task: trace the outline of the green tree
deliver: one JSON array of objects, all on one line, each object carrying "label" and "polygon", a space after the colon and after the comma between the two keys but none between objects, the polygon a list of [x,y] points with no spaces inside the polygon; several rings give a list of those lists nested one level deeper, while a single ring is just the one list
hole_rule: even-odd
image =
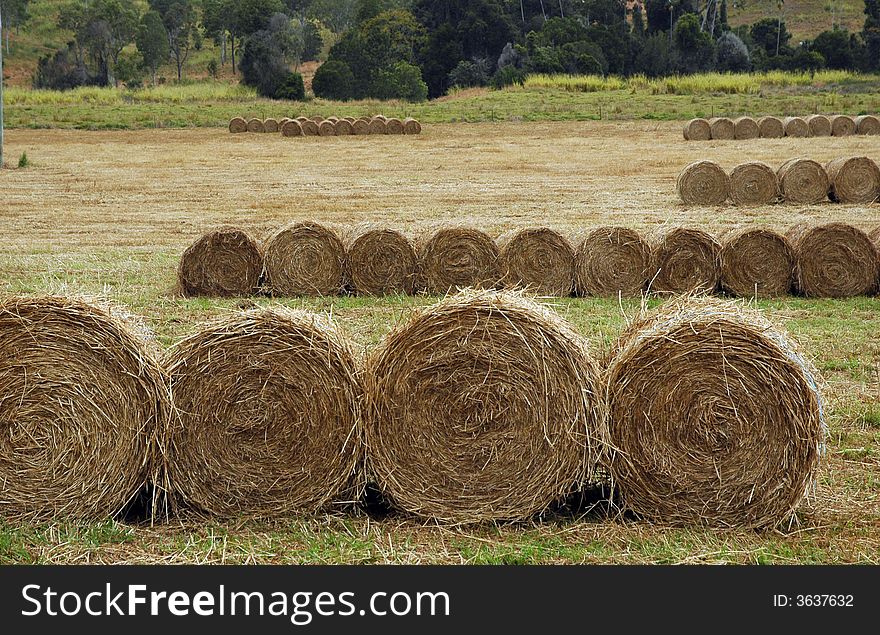
[{"label": "green tree", "polygon": [[854,67],[854,57],[849,34],[845,29],[837,29],[829,31],[825,31],[816,36],[809,49],[815,51],[822,55],[828,68],[837,69],[850,69]]},{"label": "green tree", "polygon": [[389,68],[381,70],[377,73],[370,90],[371,95],[381,99],[401,99],[412,102],[426,101],[428,94],[428,88],[422,78],[421,71],[418,67],[403,61],[399,61]]},{"label": "green tree", "polygon": [[[2,23],[5,30],[5,45],[7,55],[10,51],[10,32],[14,29],[19,29],[28,20],[29,16],[28,7],[31,0],[2,0],[0,3],[0,15],[2,15]],[[0,33],[1,39],[4,33]]]},{"label": "green tree", "polygon": [[714,52],[714,44],[710,34],[700,30],[700,23],[698,17],[693,14],[686,14],[679,19],[674,28],[674,41],[679,57],[679,72],[690,73],[707,70],[712,67]]},{"label": "green tree", "polygon": [[79,63],[84,66],[87,57],[105,84],[115,84],[114,68],[118,64],[120,52],[135,38],[139,21],[139,15],[135,6],[122,0],[75,0],[63,6],[59,13],[59,25],[72,31],[77,45]]},{"label": "green tree", "polygon": [[769,56],[773,56],[777,55],[777,50],[781,52],[788,48],[788,43],[791,38],[791,34],[787,31],[785,23],[773,18],[764,18],[752,24],[750,28],[750,35],[755,47],[760,47]]},{"label": "green tree", "polygon": [[865,0],[865,4],[864,13],[866,16],[862,33],[862,38],[865,45],[865,64],[866,70],[875,71],[880,69],[880,0]]},{"label": "green tree", "polygon": [[199,43],[198,18],[194,0],[149,0],[150,7],[160,14],[168,36],[170,54],[176,65],[178,80],[182,79],[183,68],[192,50]]},{"label": "green tree", "polygon": [[156,11],[151,10],[146,13],[141,21],[136,39],[136,46],[143,59],[145,67],[150,71],[153,84],[156,85],[156,76],[159,66],[167,61],[170,56],[170,50],[167,32],[160,16]]},{"label": "green tree", "polygon": [[327,99],[345,101],[352,99],[355,93],[355,79],[351,68],[344,62],[337,60],[329,60],[318,68],[313,78],[312,88],[316,96]]}]

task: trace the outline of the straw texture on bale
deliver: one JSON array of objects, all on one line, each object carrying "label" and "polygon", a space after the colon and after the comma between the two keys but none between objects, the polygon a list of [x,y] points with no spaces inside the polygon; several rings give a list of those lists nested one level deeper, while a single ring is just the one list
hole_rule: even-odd
[{"label": "straw texture on bale", "polygon": [[830,223],[825,225],[813,226],[805,224],[793,227],[787,234],[796,255],[795,282],[797,290],[807,297],[824,298],[850,297],[869,294],[875,291],[878,277],[878,249],[864,231],[844,223]]},{"label": "straw texture on bale", "polygon": [[230,120],[229,127],[229,131],[232,133],[244,133],[248,131],[248,123],[244,118],[240,117],[235,117]]},{"label": "straw texture on bale", "polygon": [[828,177],[824,167],[815,161],[808,159],[796,159],[785,162],[777,171],[778,183],[783,200],[796,203],[807,204],[819,203],[827,199],[829,186]]},{"label": "straw texture on bale", "polygon": [[805,118],[810,129],[811,136],[830,136],[832,132],[831,122],[829,118],[820,114],[816,114]]},{"label": "straw texture on bale", "polygon": [[317,136],[320,134],[320,130],[318,124],[311,120],[307,120],[301,123],[301,128],[305,136]]},{"label": "straw texture on bale", "polygon": [[386,123],[386,133],[392,135],[400,135],[404,134],[404,126],[402,121],[396,118],[389,118]]},{"label": "straw texture on bale", "polygon": [[277,120],[272,118],[268,118],[263,121],[264,128],[263,132],[270,133],[275,133],[279,132],[280,128],[279,124]]},{"label": "straw texture on bale", "polygon": [[422,133],[422,127],[420,122],[412,118],[408,118],[403,121],[404,134],[411,135],[417,135]]},{"label": "straw texture on bale", "polygon": [[744,116],[738,118],[734,121],[735,129],[735,138],[739,140],[753,139],[759,137],[760,133],[757,122],[751,117]]},{"label": "straw texture on bale", "polygon": [[855,121],[852,117],[845,115],[836,115],[831,118],[832,136],[849,136],[856,133],[856,125]]},{"label": "straw texture on bale", "polygon": [[287,117],[284,117],[278,120],[279,130],[280,131],[283,127],[283,125],[293,120]]},{"label": "straw texture on bale", "polygon": [[560,318],[544,307],[513,293],[483,292],[461,293],[427,309],[393,331],[368,360],[365,375],[367,460],[368,472],[395,506],[417,515],[452,523],[528,519],[580,486],[592,476],[606,436],[596,366],[586,342]]},{"label": "straw texture on bale", "polygon": [[711,128],[709,123],[706,119],[700,118],[696,118],[687,122],[684,127],[683,132],[685,140],[696,141],[711,140]]},{"label": "straw texture on bale", "polygon": [[310,120],[306,117],[304,116],[300,116],[296,118],[296,122],[297,121],[302,124],[303,123]]},{"label": "straw texture on bale", "polygon": [[343,242],[332,229],[313,222],[306,221],[292,224],[278,231],[267,241],[264,260],[265,285],[268,291],[276,296],[315,295],[336,295],[345,287],[345,250]]},{"label": "straw texture on bale", "polygon": [[845,157],[830,161],[825,167],[829,181],[829,196],[834,202],[859,204],[872,203],[880,196],[880,170],[874,161],[867,157]]},{"label": "straw texture on bale", "polygon": [[428,294],[439,295],[465,288],[493,287],[498,283],[500,276],[498,257],[499,253],[495,242],[485,233],[476,229],[464,227],[448,227],[441,229],[418,241],[420,285]]},{"label": "straw texture on bale", "polygon": [[698,229],[674,228],[670,230],[661,230],[652,237],[651,291],[663,294],[681,294],[693,292],[712,292],[717,288],[720,278],[720,243],[711,235]]},{"label": "straw texture on bale", "polygon": [[359,401],[362,395],[355,359],[345,338],[324,317],[283,308],[253,310],[217,321],[176,345],[166,359],[179,420],[173,429],[169,445],[169,481],[184,506],[220,517],[271,517],[297,512],[315,512],[325,507],[350,486],[362,453]]},{"label": "straw texture on bale", "polygon": [[352,125],[352,130],[354,135],[366,135],[370,134],[370,123],[361,119],[357,119]]},{"label": "straw texture on bale", "polygon": [[335,130],[335,134],[338,136],[347,136],[353,134],[353,128],[352,123],[344,119],[341,119],[334,124]]},{"label": "straw texture on bale", "polygon": [[788,294],[792,288],[795,268],[795,256],[792,248],[785,236],[769,229],[744,227],[729,232],[722,236],[721,263],[721,286],[726,292],[743,297],[776,297]]},{"label": "straw texture on bale", "polygon": [[0,515],[0,520],[60,522],[64,520],[90,521],[105,520],[118,514],[150,483],[163,491],[165,484],[160,451],[171,420],[171,404],[166,375],[153,356],[145,329],[119,310],[76,298],[44,297],[8,297],[0,301]]},{"label": "straw texture on bale", "polygon": [[264,122],[261,119],[253,118],[247,122],[248,131],[252,133],[261,133],[265,132]]},{"label": "straw texture on bale", "polygon": [[785,136],[785,130],[783,122],[777,117],[769,116],[765,116],[758,119],[759,134],[761,138],[781,138]]},{"label": "straw texture on bale", "polygon": [[645,290],[650,272],[651,258],[651,247],[635,230],[619,227],[601,227],[590,232],[579,245],[576,252],[575,285],[577,292],[582,295],[604,297],[625,297],[638,296]]},{"label": "straw texture on bale", "polygon": [[384,122],[388,122],[388,118],[381,114],[378,114],[373,117],[374,119],[378,119]]},{"label": "straw texture on bale", "polygon": [[369,134],[387,134],[386,122],[384,118],[374,117],[369,124]]},{"label": "straw texture on bale", "polygon": [[289,120],[281,126],[281,132],[282,136],[287,137],[296,137],[303,136],[303,130],[301,124],[297,121],[293,120]]},{"label": "straw texture on bale", "polygon": [[855,118],[855,121],[857,134],[864,135],[876,135],[880,134],[880,118],[873,115],[863,115]]},{"label": "straw texture on bale", "polygon": [[718,205],[724,203],[729,195],[729,178],[725,171],[716,163],[709,161],[697,161],[684,168],[677,179],[677,189],[679,196],[684,203],[694,205]]},{"label": "straw texture on bale", "polygon": [[772,167],[760,162],[749,162],[735,166],[730,175],[730,198],[737,205],[759,205],[772,203],[776,201],[779,195],[777,176]]},{"label": "straw texture on bale", "polygon": [[735,124],[731,119],[724,117],[709,118],[709,122],[712,139],[727,140],[731,140],[735,138]]},{"label": "straw texture on bale", "polygon": [[308,119],[318,124],[322,123],[325,120],[324,117],[320,116],[313,116]]},{"label": "straw texture on bale", "polygon": [[517,230],[501,237],[498,242],[500,248],[499,259],[503,285],[508,288],[523,288],[534,294],[550,296],[568,296],[573,292],[575,272],[575,256],[573,248],[567,239],[559,233],[546,227]]},{"label": "straw texture on bale", "polygon": [[815,483],[826,434],[818,375],[783,331],[778,330],[757,312],[747,311],[731,302],[686,300],[667,304],[632,324],[621,337],[605,374],[612,454],[608,465],[625,507],[644,517],[664,524],[752,528],[771,527],[788,520]]},{"label": "straw texture on bale", "polygon": [[412,294],[416,289],[418,270],[418,261],[416,253],[410,241],[400,232],[387,228],[378,228],[367,225],[352,228],[345,240],[348,271],[347,280],[356,293],[365,295]]},{"label": "straw texture on bale", "polygon": [[336,131],[335,124],[329,120],[325,120],[318,124],[318,135],[323,137],[330,136],[336,136]]},{"label": "straw texture on bale", "polygon": [[181,258],[178,270],[178,281],[179,291],[186,296],[232,297],[250,295],[258,288],[263,266],[261,246],[244,231],[233,227],[224,227],[206,233],[185,251]]},{"label": "straw texture on bale", "polygon": [[807,122],[802,117],[786,117],[784,120],[785,135],[789,137],[794,137],[801,138],[810,136],[810,128]]}]

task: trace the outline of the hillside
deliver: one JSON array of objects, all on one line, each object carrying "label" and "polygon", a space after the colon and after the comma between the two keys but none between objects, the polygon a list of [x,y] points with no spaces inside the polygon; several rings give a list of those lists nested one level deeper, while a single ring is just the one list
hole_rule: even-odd
[{"label": "hillside", "polygon": [[[814,37],[822,31],[831,29],[834,24],[852,31],[858,31],[862,29],[865,17],[863,13],[864,5],[863,0],[786,0],[783,4],[783,18],[792,36],[793,43]],[[778,0],[728,0],[728,21],[733,26],[754,22],[765,17],[778,17]]]}]

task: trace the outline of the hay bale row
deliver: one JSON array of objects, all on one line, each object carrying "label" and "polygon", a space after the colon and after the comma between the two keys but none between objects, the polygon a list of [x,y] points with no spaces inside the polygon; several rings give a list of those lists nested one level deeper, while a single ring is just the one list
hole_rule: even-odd
[{"label": "hay bale row", "polygon": [[332,117],[325,119],[321,117],[299,117],[295,119],[285,118],[278,120],[271,118],[264,119],[235,117],[229,123],[229,133],[280,133],[285,137],[320,136],[344,136],[378,134],[401,135],[420,135],[423,127],[416,119],[408,118],[403,120],[376,115],[372,117],[362,117],[357,119],[350,117],[342,118]]},{"label": "hay bale row", "polygon": [[880,118],[873,115],[865,115],[854,117],[843,115],[828,116],[816,114],[805,117],[788,117],[782,118],[767,116],[756,119],[749,117],[741,117],[734,119],[719,117],[709,119],[695,118],[686,123],[683,130],[685,140],[696,141],[765,138],[833,136],[868,135],[880,135]]},{"label": "hay bale row", "polygon": [[748,162],[737,166],[728,175],[720,165],[711,161],[697,161],[685,167],[678,176],[676,188],[681,201],[689,205],[721,205],[729,199],[736,205],[755,205],[770,204],[780,201],[802,204],[815,204],[829,199],[834,202],[857,204],[874,203],[880,196],[880,170],[872,159],[865,157],[843,157],[829,162],[824,166],[810,159],[797,158],[787,161],[775,171],[763,162]]}]

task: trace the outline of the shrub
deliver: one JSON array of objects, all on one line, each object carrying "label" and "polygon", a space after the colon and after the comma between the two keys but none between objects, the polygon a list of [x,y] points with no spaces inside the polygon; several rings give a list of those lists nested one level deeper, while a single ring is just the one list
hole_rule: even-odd
[{"label": "shrub", "polygon": [[277,99],[281,99],[295,101],[305,101],[305,89],[302,74],[291,72],[287,76],[282,82],[276,91],[274,97]]},{"label": "shrub", "polygon": [[337,100],[348,100],[354,97],[355,78],[351,69],[345,62],[330,60],[319,67],[314,75],[312,86],[315,95],[322,98]]},{"label": "shrub", "polygon": [[389,69],[379,71],[371,86],[370,95],[380,99],[402,99],[412,102],[426,101],[428,94],[428,88],[422,77],[421,70],[416,66],[403,62],[398,62]]},{"label": "shrub", "polygon": [[749,53],[745,44],[738,36],[731,32],[726,32],[717,40],[716,57],[716,70],[724,72],[746,72],[750,70],[751,64]]},{"label": "shrub", "polygon": [[464,88],[487,85],[489,81],[489,64],[487,59],[476,59],[472,61],[463,60],[449,73],[449,85]]},{"label": "shrub", "polygon": [[34,88],[43,89],[66,90],[82,86],[90,86],[107,85],[104,77],[90,75],[84,65],[78,64],[72,49],[74,43],[70,43],[67,48],[58,51],[52,55],[45,56],[39,60],[33,83]]},{"label": "shrub", "polygon": [[491,83],[492,87],[496,89],[501,89],[508,86],[517,85],[523,85],[526,75],[524,71],[511,65],[500,67],[493,77]]}]

